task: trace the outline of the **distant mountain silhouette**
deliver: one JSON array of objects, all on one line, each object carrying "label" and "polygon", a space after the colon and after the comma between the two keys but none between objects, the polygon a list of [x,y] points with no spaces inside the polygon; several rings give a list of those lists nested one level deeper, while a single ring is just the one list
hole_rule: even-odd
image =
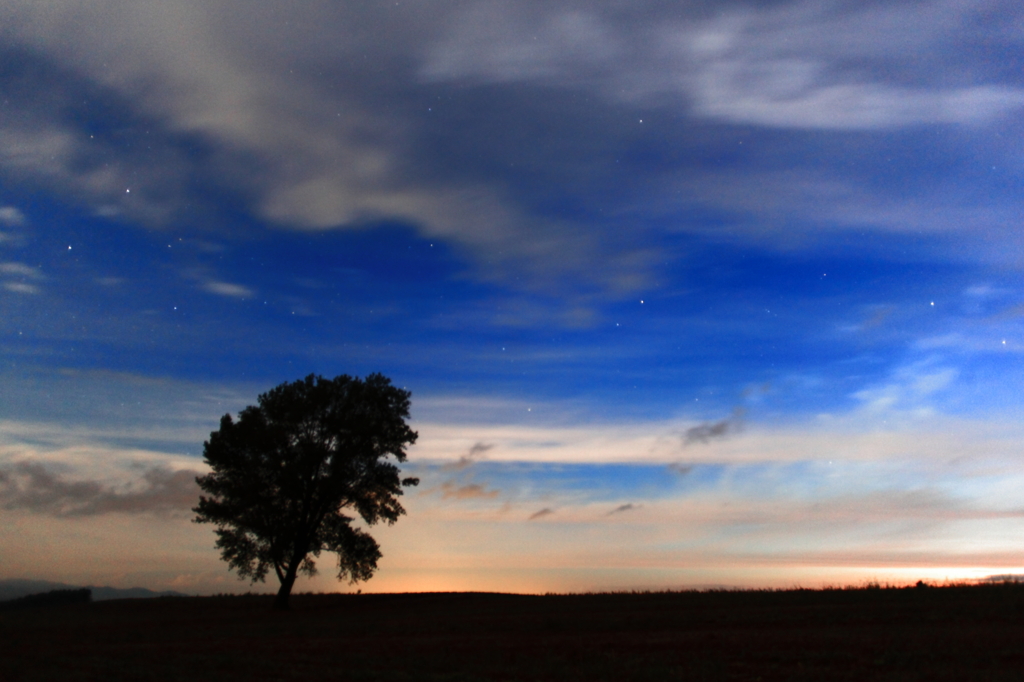
[{"label": "distant mountain silhouette", "polygon": [[33,594],[10,600],[0,601],[0,611],[56,606],[64,606],[91,602],[91,590],[87,588],[69,589],[53,590],[46,592]]},{"label": "distant mountain silhouette", "polygon": [[92,601],[135,598],[150,598],[166,596],[190,596],[183,593],[172,591],[157,592],[144,588],[119,588],[76,585],[48,581],[21,579],[6,579],[0,581],[0,602],[11,600],[30,595],[59,590],[89,588],[92,592]]}]

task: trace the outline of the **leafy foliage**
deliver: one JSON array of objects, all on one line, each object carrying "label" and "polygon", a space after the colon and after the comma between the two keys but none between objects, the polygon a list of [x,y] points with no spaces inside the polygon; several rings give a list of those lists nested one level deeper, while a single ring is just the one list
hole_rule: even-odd
[{"label": "leafy foliage", "polygon": [[313,575],[317,572],[315,560],[323,550],[338,553],[339,578],[354,582],[371,578],[381,555],[378,543],[366,532],[352,525],[354,511],[368,524],[393,523],[406,512],[397,499],[404,486],[417,485],[418,478],[400,479],[398,467],[386,458],[406,461],[405,446],[414,443],[418,435],[407,426],[410,392],[392,386],[388,378],[373,373],[364,380],[343,375],[330,380],[313,374],[300,381],[282,384],[258,397],[258,405],[242,409],[236,422],[227,414],[204,445],[204,457],[212,472],[195,480],[208,496],[201,496],[194,522],[217,524],[217,544],[225,561],[243,578],[262,582],[272,567],[280,581],[279,606],[284,607],[297,573]]}]

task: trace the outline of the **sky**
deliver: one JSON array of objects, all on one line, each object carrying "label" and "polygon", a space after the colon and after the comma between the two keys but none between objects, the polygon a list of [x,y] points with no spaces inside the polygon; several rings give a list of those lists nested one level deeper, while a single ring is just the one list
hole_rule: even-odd
[{"label": "sky", "polygon": [[382,373],[412,393],[411,425],[420,434],[402,471],[423,481],[402,498],[408,514],[395,525],[371,528],[384,553],[376,576],[364,584],[338,583],[329,554],[297,591],[565,591],[846,585],[967,580],[1024,572],[1024,229],[1024,9],[1010,1],[857,2],[414,0],[364,3],[213,0],[4,0],[0,5],[0,576],[204,594],[277,588],[240,582],[219,559],[211,527],[192,523],[204,443],[225,413],[235,414],[273,386],[307,376]]}]

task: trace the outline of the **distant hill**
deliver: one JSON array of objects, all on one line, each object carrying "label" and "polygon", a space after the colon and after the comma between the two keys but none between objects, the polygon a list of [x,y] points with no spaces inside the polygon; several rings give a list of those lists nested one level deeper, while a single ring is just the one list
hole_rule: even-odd
[{"label": "distant hill", "polygon": [[0,611],[4,611],[51,606],[62,606],[87,603],[91,602],[91,590],[87,588],[80,589],[56,590],[33,594],[18,598],[4,601],[0,601]]},{"label": "distant hill", "polygon": [[166,591],[158,592],[143,588],[121,588],[73,585],[57,582],[21,579],[0,580],[0,602],[11,600],[30,595],[59,590],[89,588],[92,592],[92,601],[100,601],[118,599],[141,598],[151,598],[165,596],[190,596],[183,593],[172,591]]}]

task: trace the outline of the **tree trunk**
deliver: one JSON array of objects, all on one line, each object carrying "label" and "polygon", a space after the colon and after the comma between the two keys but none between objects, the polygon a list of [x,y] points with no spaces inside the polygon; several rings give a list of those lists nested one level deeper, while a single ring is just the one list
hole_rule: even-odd
[{"label": "tree trunk", "polygon": [[289,601],[290,593],[295,581],[297,572],[297,565],[293,563],[289,568],[281,582],[280,588],[276,596],[273,606],[273,610],[290,610]]}]

